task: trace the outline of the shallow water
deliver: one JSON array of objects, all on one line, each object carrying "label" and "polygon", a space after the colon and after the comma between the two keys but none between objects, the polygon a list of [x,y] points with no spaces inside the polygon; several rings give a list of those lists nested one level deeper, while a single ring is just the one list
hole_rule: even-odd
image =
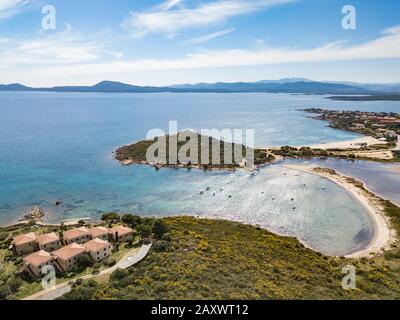
[{"label": "shallow water", "polygon": [[[190,214],[232,219],[260,224],[278,232],[296,236],[315,248],[328,253],[348,253],[367,243],[372,233],[371,224],[362,207],[340,188],[320,178],[303,174],[298,177],[281,176],[280,167],[263,169],[258,176],[252,178],[231,173],[204,173],[200,171],[162,170],[157,172],[147,167],[122,167],[112,159],[112,151],[118,146],[144,138],[148,130],[154,128],[167,129],[169,120],[178,120],[179,129],[224,128],[255,128],[256,145],[300,145],[347,140],[357,136],[353,134],[328,128],[324,122],[309,119],[296,109],[310,107],[395,111],[400,109],[399,103],[381,102],[355,103],[330,101],[321,96],[306,96],[282,94],[70,94],[44,93],[3,93],[0,97],[0,223],[10,222],[20,217],[25,210],[34,205],[45,206],[49,212],[51,221],[66,218],[91,216],[99,217],[103,211],[131,212],[150,215]],[[208,185],[216,190],[216,196],[198,193]],[[318,190],[323,183],[336,197],[330,197]],[[62,207],[54,208],[55,200],[65,201]],[[304,189],[301,184],[304,180],[309,187]],[[278,195],[276,202],[270,201],[274,195]],[[295,205],[290,202],[293,193]]]},{"label": "shallow water", "polygon": [[311,164],[319,166],[332,168],[342,174],[354,177],[364,182],[369,189],[376,194],[397,204],[400,204],[400,164],[392,164],[364,161],[352,161],[340,159],[315,159],[308,161],[301,161],[304,163]]}]

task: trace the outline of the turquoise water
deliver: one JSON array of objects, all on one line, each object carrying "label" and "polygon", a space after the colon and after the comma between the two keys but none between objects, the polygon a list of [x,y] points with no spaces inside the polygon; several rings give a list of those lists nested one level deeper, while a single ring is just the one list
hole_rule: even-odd
[{"label": "turquoise water", "polygon": [[364,182],[369,189],[376,194],[397,204],[400,205],[400,164],[388,164],[376,162],[358,161],[351,161],[340,159],[326,159],[322,160],[318,159],[307,161],[302,162],[319,166],[332,168],[342,174],[354,177]]},{"label": "turquoise water", "polygon": [[[365,245],[372,236],[372,225],[364,209],[342,189],[321,178],[303,174],[297,177],[294,173],[284,175],[284,169],[276,166],[261,170],[258,176],[251,178],[246,174],[172,170],[155,171],[147,167],[123,167],[112,159],[112,151],[118,146],[144,138],[148,130],[155,128],[167,129],[169,120],[177,120],[180,129],[191,128],[198,130],[202,128],[254,128],[256,136],[256,145],[301,145],[353,139],[353,134],[328,128],[324,122],[311,120],[295,109],[310,107],[398,111],[400,103],[354,103],[329,101],[322,96],[307,96],[279,94],[75,94],[2,92],[0,99],[0,223],[7,223],[19,218],[32,205],[44,206],[49,213],[49,221],[75,217],[100,216],[103,211],[132,212],[144,215],[165,215],[188,214],[232,219],[261,225],[280,233],[296,236],[314,248],[326,253],[341,254],[353,251]],[[208,186],[214,191],[201,196],[199,192]],[[65,203],[59,208],[54,207],[55,200],[61,200]],[[323,184],[330,192],[320,192]]]}]

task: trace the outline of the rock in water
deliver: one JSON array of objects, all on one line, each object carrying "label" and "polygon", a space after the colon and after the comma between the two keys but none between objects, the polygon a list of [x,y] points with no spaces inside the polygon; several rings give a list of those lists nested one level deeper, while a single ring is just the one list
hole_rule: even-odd
[{"label": "rock in water", "polygon": [[25,219],[32,220],[40,220],[44,218],[45,214],[45,209],[37,206],[30,208],[30,213],[24,216]]}]

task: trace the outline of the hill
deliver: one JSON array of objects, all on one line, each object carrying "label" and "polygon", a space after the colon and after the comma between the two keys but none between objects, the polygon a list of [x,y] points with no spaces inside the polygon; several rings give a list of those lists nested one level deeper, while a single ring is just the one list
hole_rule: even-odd
[{"label": "hill", "polygon": [[56,92],[94,92],[117,93],[144,93],[167,92],[203,92],[226,93],[244,93],[248,92],[273,93],[293,93],[316,94],[371,94],[373,91],[345,84],[317,82],[304,79],[283,79],[276,81],[270,81],[266,80],[257,82],[217,83],[209,84],[203,83],[192,85],[178,85],[169,87],[139,86],[132,85],[119,82],[107,81],[103,81],[92,86],[61,86],[46,88],[37,88],[29,87],[19,84],[0,85],[0,91],[33,91]]},{"label": "hill", "polygon": [[[108,283],[98,283],[91,281],[75,286],[71,292],[65,295],[62,299],[120,299],[124,300],[151,299],[173,300],[180,299],[400,299],[400,288],[398,284],[400,257],[398,249],[388,251],[384,256],[371,259],[352,260],[328,257],[306,248],[295,239],[276,235],[259,228],[228,221],[199,219],[188,217],[172,217],[164,219],[170,231],[163,239],[155,242],[147,257],[133,268],[124,271],[118,270],[113,273]],[[341,285],[343,276],[341,268],[350,264],[355,266],[357,271],[357,289],[349,291],[344,290]],[[397,206],[394,212],[397,224],[399,215]]]}]

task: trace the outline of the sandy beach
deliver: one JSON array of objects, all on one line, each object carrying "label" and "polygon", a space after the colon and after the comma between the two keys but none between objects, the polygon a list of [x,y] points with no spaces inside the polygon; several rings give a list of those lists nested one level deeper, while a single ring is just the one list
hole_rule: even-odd
[{"label": "sandy beach", "polygon": [[364,248],[361,249],[346,256],[348,258],[353,258],[370,257],[374,254],[382,252],[382,249],[389,249],[391,244],[396,238],[396,234],[394,230],[390,228],[390,223],[384,213],[383,208],[380,202],[380,198],[372,194],[366,189],[364,190],[351,183],[346,176],[331,173],[327,170],[315,170],[317,167],[301,165],[284,165],[285,168],[296,170],[321,176],[339,185],[344,188],[354,196],[359,201],[363,204],[371,218],[375,227],[375,233],[373,238],[369,244]]},{"label": "sandy beach", "polygon": [[367,136],[363,137],[351,140],[339,142],[335,142],[320,144],[312,145],[308,146],[315,149],[357,149],[361,148],[361,144],[367,144],[368,146],[376,144],[382,144],[382,142],[377,139],[376,139],[372,137]]},{"label": "sandy beach", "polygon": [[[332,149],[360,149],[362,144],[367,144],[367,146],[378,144],[382,144],[382,142],[372,137],[366,136],[362,137],[345,141],[332,142],[312,145],[302,146],[293,146],[298,148],[305,147],[309,147],[315,149],[325,149],[323,150]],[[279,146],[261,146],[257,149],[270,150],[276,150],[282,148]],[[398,142],[398,146],[400,149],[400,142]]]}]

